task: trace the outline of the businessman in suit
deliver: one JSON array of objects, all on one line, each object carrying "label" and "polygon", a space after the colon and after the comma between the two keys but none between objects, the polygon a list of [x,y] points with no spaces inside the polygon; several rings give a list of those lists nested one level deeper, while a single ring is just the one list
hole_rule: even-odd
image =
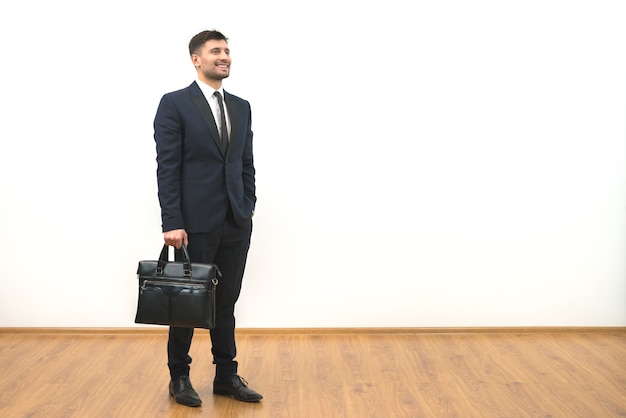
[{"label": "businessman in suit", "polygon": [[[220,32],[213,30],[198,33],[189,41],[189,52],[198,78],[186,88],[166,94],[161,99],[154,121],[154,137],[156,142],[158,194],[161,210],[164,242],[179,249],[183,243],[187,246],[192,262],[216,264],[222,273],[216,294],[216,327],[210,331],[213,360],[216,372],[213,384],[213,393],[233,397],[237,400],[251,402],[262,400],[262,396],[248,387],[247,382],[237,374],[234,307],[240,293],[252,230],[252,219],[256,202],[250,106],[247,101],[224,91],[221,81],[229,76],[231,61],[228,39]],[[191,358],[189,352],[194,330],[189,328],[170,327],[167,350],[170,375],[169,393],[178,403],[189,406],[198,406],[202,402],[189,379]]]}]

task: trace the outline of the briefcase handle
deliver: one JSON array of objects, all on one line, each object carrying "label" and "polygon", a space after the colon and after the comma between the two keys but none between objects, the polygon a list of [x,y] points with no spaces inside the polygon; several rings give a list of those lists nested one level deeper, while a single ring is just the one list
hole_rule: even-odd
[{"label": "briefcase handle", "polygon": [[[159,257],[157,264],[156,273],[156,277],[162,276],[164,271],[165,265],[169,260],[169,246],[165,243]],[[183,255],[183,278],[191,278],[191,262],[188,250],[184,243],[182,243],[181,247]]]}]

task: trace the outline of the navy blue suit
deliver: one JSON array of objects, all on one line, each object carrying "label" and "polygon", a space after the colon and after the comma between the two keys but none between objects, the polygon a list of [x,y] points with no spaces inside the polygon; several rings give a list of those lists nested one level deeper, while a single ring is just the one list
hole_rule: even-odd
[{"label": "navy blue suit", "polygon": [[[161,210],[163,232],[184,228],[189,236],[188,248],[192,262],[217,264],[223,274],[217,288],[216,327],[211,331],[213,359],[218,375],[228,376],[237,372],[236,356],[234,306],[239,296],[252,230],[252,217],[256,203],[250,106],[248,102],[224,91],[224,102],[227,108],[231,126],[229,144],[226,152],[222,149],[217,126],[207,101],[196,82],[188,87],[162,96],[154,121],[154,136],[156,141],[158,194]],[[172,379],[188,373],[191,360],[188,353],[194,329],[170,327],[168,346],[168,363]]]}]

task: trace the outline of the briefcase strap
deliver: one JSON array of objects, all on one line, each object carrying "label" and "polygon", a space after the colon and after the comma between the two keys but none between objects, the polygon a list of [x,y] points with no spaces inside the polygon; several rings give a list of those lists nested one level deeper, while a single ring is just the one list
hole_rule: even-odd
[{"label": "briefcase strap", "polygon": [[[165,265],[169,260],[169,246],[165,243],[162,250],[157,262],[156,277],[159,277],[163,275]],[[183,255],[183,278],[191,278],[191,262],[188,250],[184,243],[183,243],[181,247]]]}]

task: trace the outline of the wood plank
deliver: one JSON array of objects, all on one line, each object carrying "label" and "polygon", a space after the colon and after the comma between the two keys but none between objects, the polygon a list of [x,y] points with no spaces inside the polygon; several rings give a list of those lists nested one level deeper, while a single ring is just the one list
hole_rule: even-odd
[{"label": "wood plank", "polygon": [[437,333],[409,332],[283,333],[238,333],[240,372],[265,398],[261,403],[242,403],[226,397],[212,395],[213,367],[210,356],[211,343],[207,331],[197,330],[190,354],[193,358],[191,378],[204,403],[200,408],[189,408],[177,404],[169,397],[165,333],[89,332],[0,332],[0,417],[198,417],[202,416],[279,417],[373,417],[624,417],[626,411],[626,331],[613,329],[605,332],[467,332]]}]

